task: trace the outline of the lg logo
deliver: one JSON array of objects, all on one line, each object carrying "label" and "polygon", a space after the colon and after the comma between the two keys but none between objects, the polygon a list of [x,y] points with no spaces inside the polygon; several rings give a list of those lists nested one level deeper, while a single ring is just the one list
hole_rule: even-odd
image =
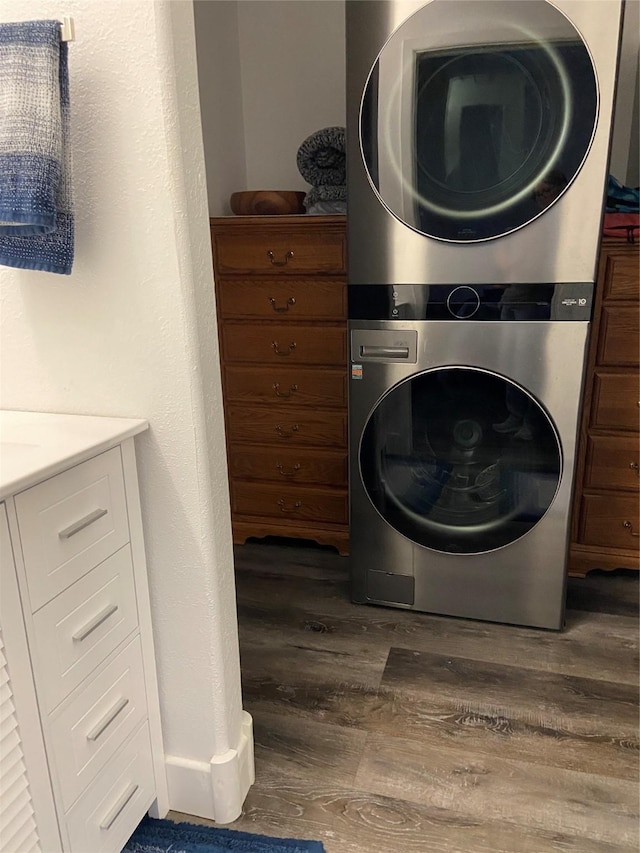
[{"label": "lg logo", "polygon": [[587,299],[585,298],[579,298],[578,300],[578,304],[581,306],[585,306],[587,303]]}]

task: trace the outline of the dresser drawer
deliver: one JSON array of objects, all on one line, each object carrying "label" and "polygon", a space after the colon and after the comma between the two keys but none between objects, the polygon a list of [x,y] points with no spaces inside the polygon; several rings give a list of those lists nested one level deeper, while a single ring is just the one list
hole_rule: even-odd
[{"label": "dresser drawer", "polygon": [[96,776],[121,745],[147,716],[143,665],[139,638],[137,636],[109,665],[90,680],[52,715],[50,723],[51,747],[55,756],[57,775],[60,785],[64,807],[66,812],[86,787]]},{"label": "dresser drawer", "polygon": [[587,461],[585,473],[585,483],[587,488],[621,489],[637,490],[639,485],[639,471],[640,457],[639,436],[589,436],[587,444]]},{"label": "dresser drawer", "polygon": [[317,411],[303,409],[287,411],[281,407],[252,407],[232,404],[227,407],[228,434],[234,442],[246,442],[258,445],[266,444],[299,447],[346,447],[347,439],[347,412]]},{"label": "dresser drawer", "polygon": [[116,755],[67,814],[66,821],[71,849],[80,853],[100,853],[122,849],[153,801],[155,794],[155,785],[148,728],[145,723],[132,738],[124,744]]},{"label": "dresser drawer", "polygon": [[598,355],[598,363],[605,365],[637,365],[639,361],[640,317],[637,307],[617,307],[608,305],[603,308],[601,321],[602,325],[600,336]]},{"label": "dresser drawer", "polygon": [[346,379],[346,371],[273,365],[269,367],[248,367],[234,366],[225,368],[225,388],[227,399],[231,401],[250,403],[266,403],[295,406],[300,405],[346,407],[347,402]]},{"label": "dresser drawer", "polygon": [[346,523],[348,516],[348,500],[346,491],[335,491],[299,486],[292,484],[281,484],[253,483],[234,481],[231,487],[233,512],[239,515],[246,515],[324,523]]},{"label": "dresser drawer", "polygon": [[604,275],[604,299],[638,299],[639,295],[638,278],[638,256],[637,252],[622,254],[608,253]]},{"label": "dresser drawer", "polygon": [[129,534],[120,449],[116,447],[21,493],[15,499],[22,544],[31,609],[35,611],[129,541]]},{"label": "dresser drawer", "polygon": [[38,676],[38,692],[49,713],[120,644],[137,626],[136,596],[129,545],[119,551],[58,596],[34,615],[35,649],[39,665],[36,669]]},{"label": "dresser drawer", "polygon": [[223,318],[258,319],[269,319],[281,321],[312,320],[346,320],[346,285],[344,280],[332,278],[302,279],[281,277],[257,278],[251,279],[223,279],[218,283],[217,292],[220,313]]},{"label": "dresser drawer", "polygon": [[584,495],[582,501],[581,530],[581,542],[586,545],[619,548],[629,550],[638,550],[640,527],[638,520],[640,505],[638,495],[624,494],[626,495]]},{"label": "dresser drawer", "polygon": [[214,236],[214,252],[218,273],[253,273],[279,276],[305,273],[322,274],[339,274],[345,272],[345,243],[342,234],[326,231],[301,233],[289,227],[281,230],[271,225],[266,231],[252,226],[251,233],[218,234]]},{"label": "dresser drawer", "polygon": [[617,373],[598,370],[594,374],[591,426],[602,429],[616,429],[638,431],[640,410],[639,406],[640,394],[640,384],[637,374],[627,373]]},{"label": "dresser drawer", "polygon": [[237,447],[232,446],[229,451],[229,465],[231,477],[235,479],[248,479],[269,480],[286,483],[317,484],[331,486],[346,487],[348,472],[348,457],[346,451],[341,452],[291,448]]},{"label": "dresser drawer", "polygon": [[346,328],[333,326],[329,327],[269,324],[247,324],[226,322],[222,331],[223,357],[226,362],[257,362],[261,364],[277,365],[298,364],[309,365],[346,366],[347,359],[346,340]]}]

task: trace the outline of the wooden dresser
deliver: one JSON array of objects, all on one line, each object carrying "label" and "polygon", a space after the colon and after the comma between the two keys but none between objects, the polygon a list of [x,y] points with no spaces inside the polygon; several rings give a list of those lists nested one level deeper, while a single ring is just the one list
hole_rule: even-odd
[{"label": "wooden dresser", "polygon": [[234,541],[241,544],[249,537],[281,536],[308,539],[334,546],[344,555],[348,550],[347,430],[347,340],[345,216],[293,216],[212,218],[210,222],[215,277]]},{"label": "wooden dresser", "polygon": [[619,568],[638,569],[640,536],[639,501],[638,495],[640,454],[639,440],[640,386],[638,373],[639,355],[639,246],[605,238],[601,247],[593,320],[586,371],[584,400],[578,453],[568,574],[582,576],[594,569],[613,570]]}]

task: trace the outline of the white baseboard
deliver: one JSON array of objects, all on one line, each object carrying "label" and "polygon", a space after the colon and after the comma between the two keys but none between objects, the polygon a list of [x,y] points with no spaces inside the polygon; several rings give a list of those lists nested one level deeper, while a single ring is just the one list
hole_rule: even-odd
[{"label": "white baseboard", "polygon": [[209,819],[221,824],[227,824],[241,816],[242,806],[250,788],[255,780],[252,717],[243,710],[240,740],[236,748],[212,757],[208,763],[169,755],[165,756],[169,795],[169,804],[171,810]]}]

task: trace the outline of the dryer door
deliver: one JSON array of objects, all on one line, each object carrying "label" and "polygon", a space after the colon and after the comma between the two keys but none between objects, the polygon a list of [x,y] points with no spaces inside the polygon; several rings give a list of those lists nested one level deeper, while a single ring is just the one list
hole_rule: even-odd
[{"label": "dryer door", "polygon": [[590,147],[598,116],[598,88],[591,56],[579,32],[562,12],[545,0],[433,0],[409,18],[392,34],[376,59],[365,87],[360,116],[361,148],[369,179],[383,205],[398,219],[423,234],[446,241],[469,242],[492,239],[518,229],[541,215],[564,193],[580,169]]},{"label": "dryer door", "polygon": [[562,454],[558,434],[543,406],[520,386],[500,375],[481,369],[457,366],[434,369],[414,375],[392,388],[377,404],[366,423],[359,449],[360,474],[369,498],[382,517],[401,534],[419,545],[446,553],[481,553],[498,549],[522,537],[538,523],[554,501],[562,473]]}]

